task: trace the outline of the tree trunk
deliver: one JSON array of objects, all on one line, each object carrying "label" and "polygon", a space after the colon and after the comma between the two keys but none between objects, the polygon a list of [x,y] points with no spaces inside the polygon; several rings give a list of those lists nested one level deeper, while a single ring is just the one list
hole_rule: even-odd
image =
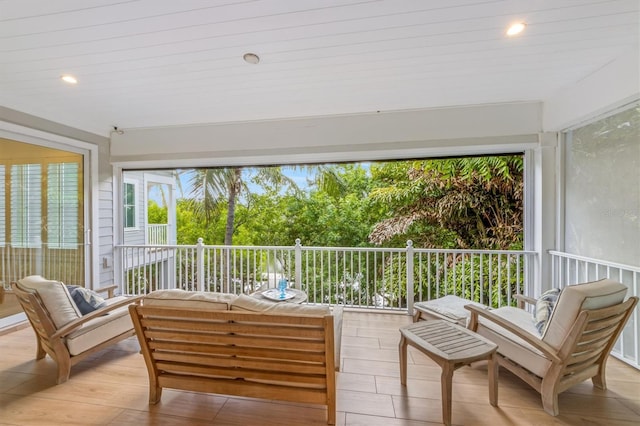
[{"label": "tree trunk", "polygon": [[228,208],[226,226],[224,242],[224,245],[232,245],[232,241],[234,228],[234,219],[235,215],[236,199],[240,188],[241,182],[241,168],[236,168],[233,172],[233,179],[229,182],[228,203]]}]

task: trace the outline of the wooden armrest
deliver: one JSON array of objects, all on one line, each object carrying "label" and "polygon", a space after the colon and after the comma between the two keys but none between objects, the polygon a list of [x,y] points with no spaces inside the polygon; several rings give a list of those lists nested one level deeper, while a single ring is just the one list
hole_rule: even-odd
[{"label": "wooden armrest", "polygon": [[70,322],[58,330],[50,337],[53,339],[64,337],[74,331],[85,323],[110,312],[123,306],[127,306],[140,300],[145,296],[134,296],[126,299],[96,310],[75,320]]},{"label": "wooden armrest", "polygon": [[119,287],[116,284],[112,285],[96,289],[94,291],[101,293],[107,292],[107,298],[113,298],[115,294],[115,290]]},{"label": "wooden armrest", "polygon": [[517,294],[513,296],[514,299],[518,301],[518,307],[522,309],[524,308],[524,303],[528,303],[529,304],[534,305],[537,303],[537,299],[527,296],[519,294]]},{"label": "wooden armrest", "polygon": [[554,362],[561,363],[562,361],[558,356],[556,350],[542,340],[531,335],[503,318],[496,315],[487,309],[479,308],[473,305],[465,305],[465,308],[471,312],[471,324],[477,324],[478,316],[481,316],[495,323],[512,333],[540,351],[548,358]]}]

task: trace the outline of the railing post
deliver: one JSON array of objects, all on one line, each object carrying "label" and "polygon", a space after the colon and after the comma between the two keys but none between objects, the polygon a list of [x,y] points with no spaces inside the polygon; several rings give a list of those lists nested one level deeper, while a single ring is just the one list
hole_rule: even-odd
[{"label": "railing post", "polygon": [[[118,290],[120,295],[130,295],[129,291],[127,279],[127,274],[125,270],[125,254],[126,250],[122,247],[115,246],[113,253],[113,270],[115,281],[120,283],[120,287]],[[118,276],[119,274],[119,280],[117,276]]]},{"label": "railing post", "polygon": [[414,293],[414,251],[413,244],[412,240],[408,240],[406,244],[406,285],[407,309],[409,315],[413,315]]},{"label": "railing post", "polygon": [[295,273],[295,277],[293,287],[296,288],[301,289],[302,277],[302,250],[301,241],[298,237],[295,241],[294,255]]},{"label": "railing post", "polygon": [[197,277],[198,289],[200,291],[205,291],[204,284],[204,247],[203,238],[198,238],[196,246],[197,273]]}]

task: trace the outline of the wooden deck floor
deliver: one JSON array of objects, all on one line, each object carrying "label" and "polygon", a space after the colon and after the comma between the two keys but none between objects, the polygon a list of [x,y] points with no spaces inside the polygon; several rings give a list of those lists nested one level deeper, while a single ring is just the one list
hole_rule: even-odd
[{"label": "wooden deck floor", "polygon": [[[135,337],[123,342],[75,366],[67,383],[55,386],[55,364],[50,358],[35,362],[35,339],[29,327],[0,336],[0,425],[303,425],[326,425],[326,411],[323,407],[165,390],[160,404],[153,406],[148,405],[147,372]],[[399,327],[411,321],[406,315],[353,312],[346,312],[343,331],[342,370],[337,376],[338,425],[409,426],[441,424],[440,368],[420,352],[410,348],[408,363],[408,387],[400,386],[398,354]],[[612,358],[607,369],[608,391],[594,389],[590,381],[580,384],[560,395],[561,416],[554,418],[542,411],[539,395],[507,371],[501,370],[499,385],[499,408],[489,405],[486,368],[464,367],[454,373],[452,423],[459,425],[640,425],[640,372]]]}]

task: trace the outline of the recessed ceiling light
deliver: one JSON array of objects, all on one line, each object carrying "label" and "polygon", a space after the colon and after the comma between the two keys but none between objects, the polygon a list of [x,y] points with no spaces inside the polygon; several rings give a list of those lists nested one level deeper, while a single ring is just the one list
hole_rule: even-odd
[{"label": "recessed ceiling light", "polygon": [[251,64],[258,64],[260,60],[259,56],[253,53],[247,53],[243,55],[243,57],[244,61]]},{"label": "recessed ceiling light", "polygon": [[70,75],[62,75],[61,78],[64,82],[71,84],[77,84],[78,82],[76,78],[74,76]]},{"label": "recessed ceiling light", "polygon": [[521,33],[525,28],[526,27],[526,23],[522,22],[518,22],[511,25],[508,29],[506,33],[509,36],[514,36]]}]

